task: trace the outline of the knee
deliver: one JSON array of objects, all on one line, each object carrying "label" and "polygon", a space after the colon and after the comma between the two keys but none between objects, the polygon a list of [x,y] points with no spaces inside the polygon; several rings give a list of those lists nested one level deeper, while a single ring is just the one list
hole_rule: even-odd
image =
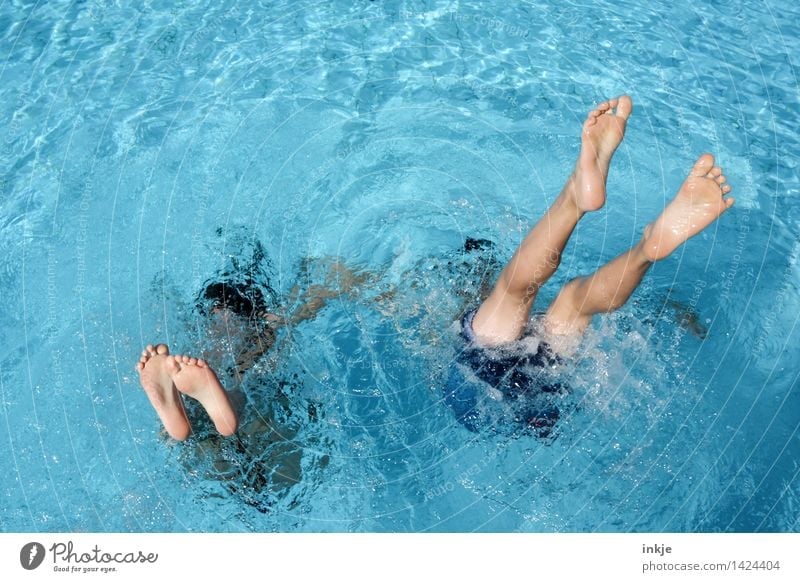
[{"label": "knee", "polygon": [[578,277],[568,282],[564,287],[562,291],[565,301],[569,302],[577,310],[583,312],[589,310],[593,313],[612,312],[620,308],[625,302],[625,297],[619,293],[617,288],[609,286],[591,275],[586,277]]},{"label": "knee", "polygon": [[587,277],[576,277],[567,282],[561,289],[556,299],[560,304],[568,306],[571,310],[577,313],[582,312],[586,304],[587,294],[587,289],[586,285]]},{"label": "knee", "polygon": [[559,310],[567,310],[570,312],[578,312],[582,303],[581,282],[581,278],[575,278],[563,285],[552,305]]},{"label": "knee", "polygon": [[586,278],[582,277],[576,277],[565,284],[562,288],[560,294],[564,294],[566,298],[578,300],[580,296],[585,294],[584,290]]}]

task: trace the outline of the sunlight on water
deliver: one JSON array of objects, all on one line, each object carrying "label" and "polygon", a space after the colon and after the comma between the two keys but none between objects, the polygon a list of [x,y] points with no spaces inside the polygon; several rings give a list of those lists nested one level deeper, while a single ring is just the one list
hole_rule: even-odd
[{"label": "sunlight on water", "polygon": [[[5,300],[0,307],[0,420],[6,440],[1,450],[2,531],[797,531],[800,499],[798,355],[800,184],[796,130],[798,29],[797,7],[783,0],[730,6],[641,3],[635,9],[607,1],[585,6],[438,0],[419,2],[292,2],[171,5],[100,2],[0,6],[4,135],[0,156],[0,284]],[[465,361],[460,318],[478,305],[531,225],[545,212],[574,165],[583,117],[595,103],[627,91],[636,107],[609,174],[607,207],[581,221],[534,309],[542,312],[567,280],[587,274],[631,246],[670,199],[699,152],[713,151],[735,189],[737,205],[718,222],[651,270],[632,300],[620,312],[597,318],[572,358],[526,371],[537,391],[488,386]],[[241,416],[239,437],[221,439],[201,408],[186,406],[196,432],[185,444],[166,439],[132,368],[144,345],[164,341],[177,353],[203,354],[217,370]],[[259,291],[248,299],[275,318],[221,317],[213,308],[222,284]],[[478,404],[470,426],[447,391],[455,380],[468,387]],[[301,321],[276,331],[268,324],[293,313],[322,288],[324,297]],[[543,338],[534,334],[513,348],[533,359]],[[265,355],[252,355],[260,341],[272,345]]]}]

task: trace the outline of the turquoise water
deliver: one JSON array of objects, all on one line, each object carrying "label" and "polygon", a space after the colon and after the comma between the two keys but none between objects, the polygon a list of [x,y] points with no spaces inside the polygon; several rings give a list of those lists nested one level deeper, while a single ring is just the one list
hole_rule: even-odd
[{"label": "turquoise water", "polygon": [[[615,3],[345,2],[176,3],[164,2],[5,3],[0,7],[2,120],[0,227],[0,338],[1,531],[797,531],[800,498],[799,263],[800,190],[797,129],[800,11],[789,1],[751,2],[736,8],[680,1],[668,8],[651,1],[632,8]],[[627,307],[595,322],[576,365],[564,372],[571,385],[555,435],[544,441],[516,430],[502,402],[491,409],[497,429],[475,434],[463,428],[442,399],[441,385],[457,348],[452,323],[556,195],[577,156],[579,123],[596,102],[627,91],[637,106],[611,170],[608,207],[582,222],[537,307],[543,308],[564,282],[627,249],[673,194],[698,153],[714,151],[735,189],[736,209],[653,270]],[[332,299],[316,318],[298,325],[244,378],[243,440],[221,441],[197,414],[197,434],[183,445],[167,442],[132,369],[143,344],[165,340],[176,350],[223,353],[237,335],[215,340],[194,304],[202,285],[258,244],[270,258],[262,265],[277,293],[288,297],[305,258],[340,257],[349,267],[374,273],[357,294]],[[494,262],[461,255],[466,236],[494,241]]]}]

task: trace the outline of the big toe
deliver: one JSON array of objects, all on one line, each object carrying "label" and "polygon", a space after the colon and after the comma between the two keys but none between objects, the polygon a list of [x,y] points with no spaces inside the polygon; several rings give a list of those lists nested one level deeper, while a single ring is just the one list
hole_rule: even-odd
[{"label": "big toe", "polygon": [[696,162],[691,172],[691,175],[699,177],[705,176],[713,168],[714,162],[714,157],[710,154],[707,153],[700,156]]},{"label": "big toe", "polygon": [[626,95],[619,96],[616,112],[616,116],[621,118],[626,121],[632,112],[633,106],[632,101],[630,97]]}]

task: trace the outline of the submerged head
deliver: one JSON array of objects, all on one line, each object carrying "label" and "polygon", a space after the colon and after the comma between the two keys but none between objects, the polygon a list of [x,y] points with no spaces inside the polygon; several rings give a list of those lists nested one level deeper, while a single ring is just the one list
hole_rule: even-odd
[{"label": "submerged head", "polygon": [[245,319],[269,319],[267,315],[276,310],[272,306],[275,302],[271,292],[268,300],[261,288],[252,282],[217,281],[208,284],[198,297],[197,306],[202,313],[206,314],[221,310],[228,310]]},{"label": "submerged head", "polygon": [[205,315],[223,319],[227,329],[231,327],[230,316],[241,319],[240,324],[252,327],[252,331],[257,332],[266,341],[268,337],[274,340],[275,328],[282,319],[266,299],[264,294],[259,287],[251,283],[241,283],[229,281],[216,281],[208,284],[199,296],[197,303],[198,310]]}]

